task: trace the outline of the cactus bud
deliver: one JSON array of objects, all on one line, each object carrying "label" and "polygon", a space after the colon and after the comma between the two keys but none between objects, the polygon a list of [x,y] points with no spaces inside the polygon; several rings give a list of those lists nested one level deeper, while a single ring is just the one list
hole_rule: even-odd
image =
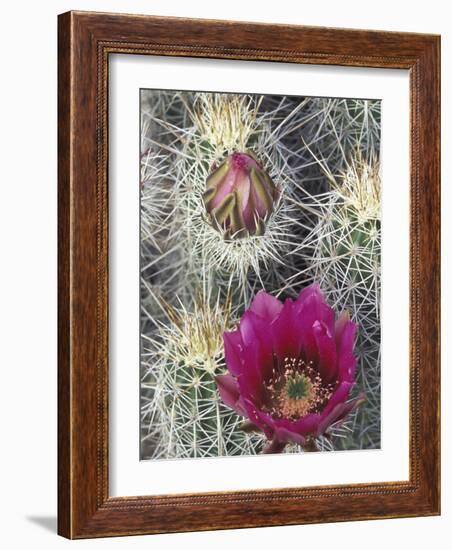
[{"label": "cactus bud", "polygon": [[227,238],[241,238],[251,235],[259,236],[265,233],[265,224],[273,210],[278,196],[278,192],[270,177],[253,157],[244,153],[234,152],[225,159],[207,178],[206,190],[203,195],[204,203],[211,222],[214,228],[225,233]]}]

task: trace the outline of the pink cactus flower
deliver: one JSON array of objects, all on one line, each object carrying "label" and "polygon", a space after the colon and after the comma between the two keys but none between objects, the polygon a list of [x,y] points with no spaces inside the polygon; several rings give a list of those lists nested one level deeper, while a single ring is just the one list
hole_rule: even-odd
[{"label": "pink cactus flower", "polygon": [[288,443],[298,443],[307,450],[315,450],[315,438],[328,432],[329,428],[342,422],[363,400],[363,394],[350,400],[350,392],[355,383],[356,359],[354,355],[354,344],[357,325],[349,319],[348,313],[342,313],[335,321],[335,312],[326,302],[318,285],[311,285],[303,290],[295,301],[287,298],[284,303],[262,290],[255,297],[249,309],[243,314],[237,330],[224,333],[225,359],[229,373],[216,376],[217,385],[222,401],[249,421],[248,427],[264,432],[268,440],[264,452],[273,453],[282,451]]}]

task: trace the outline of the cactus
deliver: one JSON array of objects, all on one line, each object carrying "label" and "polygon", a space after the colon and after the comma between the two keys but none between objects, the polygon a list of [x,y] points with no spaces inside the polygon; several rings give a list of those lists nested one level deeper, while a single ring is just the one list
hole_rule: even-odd
[{"label": "cactus", "polygon": [[[276,271],[272,266],[281,265],[293,244],[289,238],[293,221],[291,213],[292,207],[286,201],[284,192],[290,181],[290,171],[287,167],[284,154],[275,145],[279,140],[273,141],[269,123],[265,115],[260,114],[258,109],[262,102],[262,97],[230,94],[194,94],[193,105],[187,109],[189,119],[182,144],[182,153],[177,166],[177,180],[179,216],[183,223],[188,250],[190,250],[188,271],[200,274],[199,278],[227,291],[231,286],[235,288],[241,300],[247,302],[256,290],[265,284],[267,273]],[[238,238],[230,238],[229,232],[218,231],[218,227],[212,221],[210,202],[206,200],[206,182],[210,181],[214,168],[226,165],[224,161],[233,158],[248,159],[257,166],[259,173],[265,174],[272,189],[271,205],[259,226],[263,231],[243,231]],[[238,150],[247,152],[238,155]]]},{"label": "cactus", "polygon": [[367,401],[358,411],[355,422],[360,425],[359,432],[363,435],[357,440],[341,440],[335,447],[353,448],[379,446],[380,436],[380,296],[381,250],[380,185],[379,165],[373,158],[363,159],[361,153],[356,153],[350,160],[345,171],[336,177],[327,172],[331,190],[309,204],[309,216],[312,221],[314,211],[318,219],[300,246],[308,266],[304,274],[321,285],[331,303],[340,308],[349,310],[353,319],[359,326],[357,349],[359,359],[358,382],[366,393]]},{"label": "cactus", "polygon": [[258,434],[250,434],[240,428],[242,420],[223,404],[219,398],[214,376],[224,369],[223,332],[231,327],[231,303],[229,299],[223,307],[217,298],[212,308],[201,296],[190,311],[181,305],[178,309],[165,304],[168,322],[160,324],[160,329],[150,343],[148,362],[149,367],[141,384],[154,392],[152,401],[142,408],[142,423],[151,430],[142,434],[143,442],[148,441],[154,457],[178,458],[187,457],[219,456],[241,454],[254,454],[262,448],[263,438]]}]

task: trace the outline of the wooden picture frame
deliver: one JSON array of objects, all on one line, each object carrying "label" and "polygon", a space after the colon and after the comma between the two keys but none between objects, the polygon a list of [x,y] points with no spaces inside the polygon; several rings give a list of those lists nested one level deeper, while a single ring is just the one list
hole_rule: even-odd
[{"label": "wooden picture frame", "polygon": [[[59,16],[58,113],[58,207],[59,211],[58,278],[59,305],[58,328],[58,532],[67,538],[79,538],[250,527],[435,515],[440,513],[440,178],[440,38],[434,35],[276,25],[82,12],[69,12]],[[114,53],[251,60],[364,67],[406,69],[410,75],[411,142],[410,223],[410,429],[409,481],[280,489],[138,497],[110,497],[108,487],[108,230],[108,79],[109,55]]]}]

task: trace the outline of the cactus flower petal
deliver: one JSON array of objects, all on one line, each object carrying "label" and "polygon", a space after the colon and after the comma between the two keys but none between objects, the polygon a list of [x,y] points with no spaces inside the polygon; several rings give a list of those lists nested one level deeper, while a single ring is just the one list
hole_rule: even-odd
[{"label": "cactus flower petal", "polygon": [[237,412],[242,415],[246,414],[244,409],[240,402],[240,395],[237,383],[235,379],[231,375],[225,374],[227,375],[219,375],[215,377],[216,384],[219,390],[220,396],[224,403]]},{"label": "cactus flower petal", "polygon": [[234,209],[236,204],[236,199],[235,194],[227,194],[224,198],[218,205],[217,207],[212,210],[212,215],[218,225],[222,226],[230,216]]}]

